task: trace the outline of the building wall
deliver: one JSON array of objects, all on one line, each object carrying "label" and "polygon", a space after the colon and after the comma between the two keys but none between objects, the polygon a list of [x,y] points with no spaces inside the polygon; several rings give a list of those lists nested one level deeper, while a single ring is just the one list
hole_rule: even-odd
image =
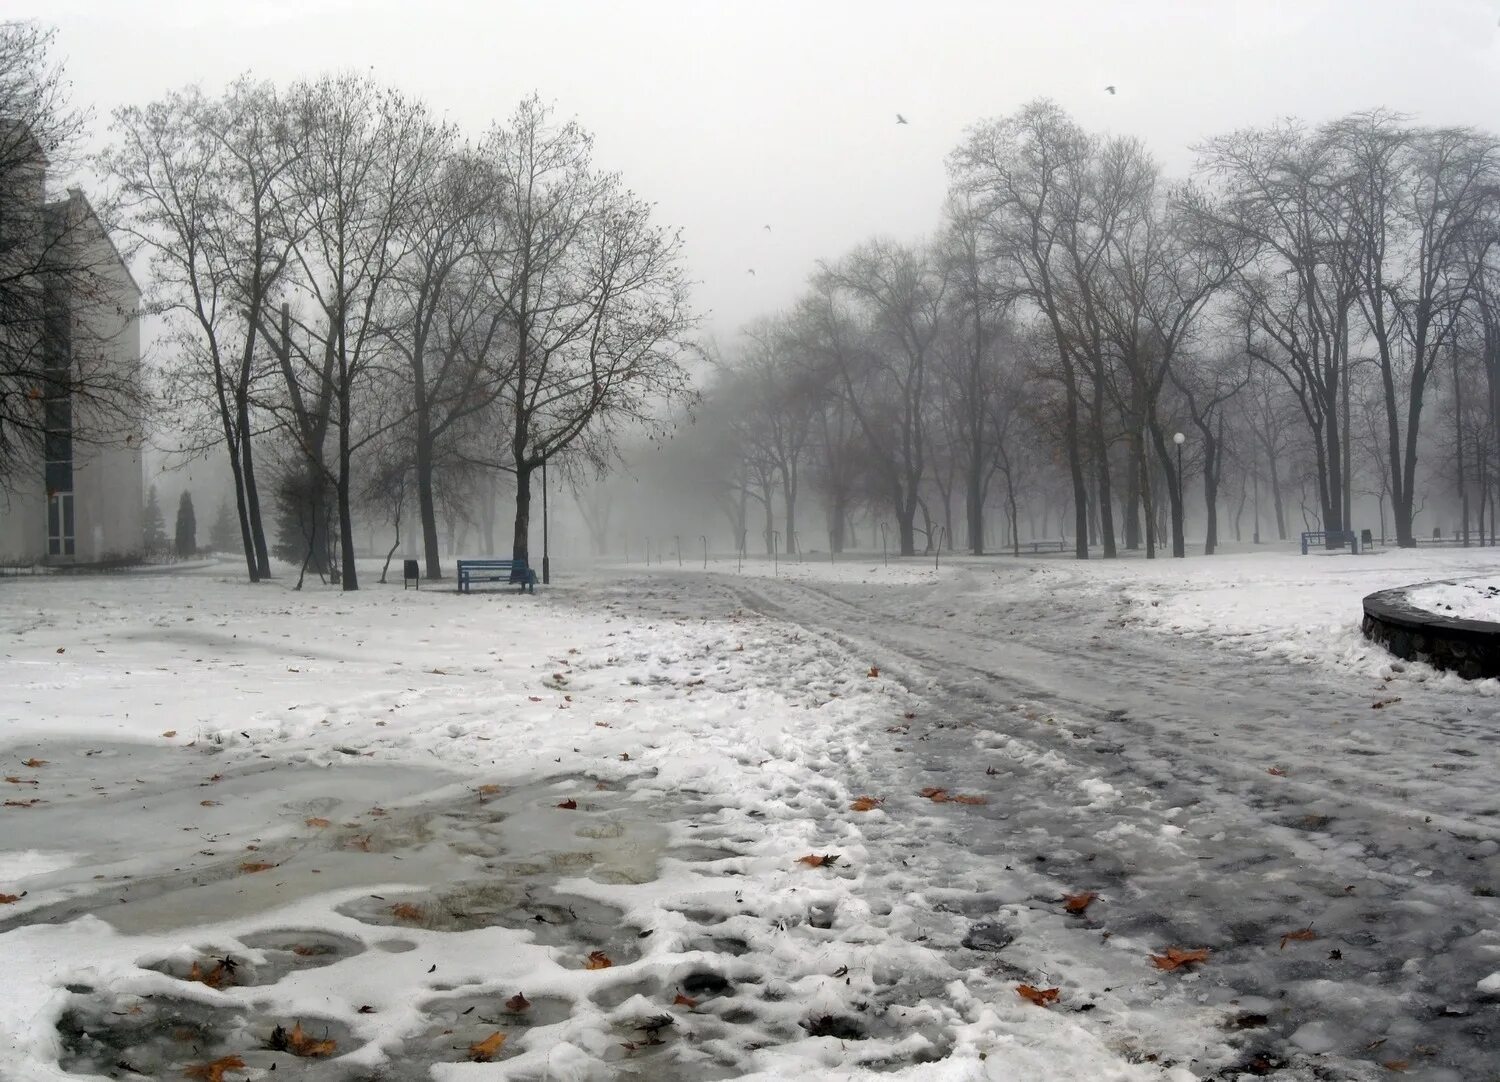
[{"label": "building wall", "polygon": [[[142,549],[144,490],[141,454],[144,434],[142,418],[99,409],[79,400],[72,407],[72,449],[73,553],[49,553],[49,495],[44,464],[35,452],[19,457],[0,492],[0,563],[86,563],[138,555]],[[65,202],[48,207],[64,220],[70,261],[90,267],[90,296],[70,298],[71,363],[75,371],[103,374],[141,386],[139,290],[81,192],[73,190]]]}]

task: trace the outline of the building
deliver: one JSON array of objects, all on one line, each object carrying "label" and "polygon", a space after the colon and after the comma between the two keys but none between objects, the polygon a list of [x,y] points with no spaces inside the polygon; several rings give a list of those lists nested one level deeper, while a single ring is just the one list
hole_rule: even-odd
[{"label": "building", "polygon": [[[4,202],[13,235],[5,256],[26,266],[28,294],[11,293],[9,303],[35,313],[6,321],[5,375],[14,402],[4,419],[25,438],[11,438],[0,482],[0,565],[89,564],[136,557],[142,551],[143,490],[139,287],[82,191],[71,188],[64,199],[47,202],[41,185],[45,161],[38,151],[25,174],[12,170]],[[16,228],[29,221],[36,229]]]}]

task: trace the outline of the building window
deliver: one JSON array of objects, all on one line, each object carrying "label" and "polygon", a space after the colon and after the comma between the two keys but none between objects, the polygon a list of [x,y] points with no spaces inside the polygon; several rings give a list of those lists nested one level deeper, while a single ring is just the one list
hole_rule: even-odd
[{"label": "building window", "polygon": [[48,506],[48,552],[50,556],[73,556],[75,552],[75,531],[74,494],[70,492],[54,492],[49,495]]}]

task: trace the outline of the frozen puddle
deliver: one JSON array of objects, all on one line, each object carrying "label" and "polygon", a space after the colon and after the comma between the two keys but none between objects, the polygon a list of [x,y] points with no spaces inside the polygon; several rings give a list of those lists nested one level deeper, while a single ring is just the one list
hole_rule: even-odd
[{"label": "frozen puddle", "polygon": [[[668,1046],[661,1013],[644,1009],[645,996],[660,1004],[663,981],[631,971],[654,929],[591,893],[652,885],[670,837],[664,812],[590,777],[571,775],[515,786],[455,784],[449,775],[352,761],[329,770],[263,769],[186,788],[180,749],[123,748],[64,760],[79,796],[42,805],[5,844],[32,855],[62,840],[77,860],[14,858],[11,866],[34,869],[27,898],[6,915],[7,946],[51,957],[53,990],[29,989],[51,1003],[58,1077],[389,1080],[428,1079],[439,1064],[503,1061],[591,1030],[599,1060],[617,1060],[630,1044],[648,1051]],[[196,849],[141,856],[119,824],[125,808],[152,818],[211,815],[239,798],[237,823],[215,830],[187,827]],[[700,963],[683,974],[706,1001],[724,995],[731,985]],[[580,976],[595,995],[578,994]]]}]

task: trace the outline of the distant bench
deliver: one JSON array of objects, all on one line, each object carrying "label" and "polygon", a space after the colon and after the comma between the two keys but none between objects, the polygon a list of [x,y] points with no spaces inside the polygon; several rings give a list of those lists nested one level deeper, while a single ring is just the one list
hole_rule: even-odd
[{"label": "distant bench", "polygon": [[1301,555],[1307,555],[1311,546],[1315,545],[1319,546],[1330,547],[1336,542],[1346,543],[1354,555],[1360,553],[1358,537],[1353,531],[1345,530],[1321,531],[1306,531],[1301,533]]},{"label": "distant bench", "polygon": [[524,592],[533,592],[538,580],[535,571],[530,568],[525,560],[503,559],[459,559],[457,563],[457,584],[459,593],[470,593],[472,583],[494,583],[519,584]]},{"label": "distant bench", "polygon": [[1042,539],[1018,542],[1018,548],[1029,548],[1031,552],[1036,553],[1044,549],[1049,550],[1064,551],[1069,544],[1067,540],[1057,539]]}]

